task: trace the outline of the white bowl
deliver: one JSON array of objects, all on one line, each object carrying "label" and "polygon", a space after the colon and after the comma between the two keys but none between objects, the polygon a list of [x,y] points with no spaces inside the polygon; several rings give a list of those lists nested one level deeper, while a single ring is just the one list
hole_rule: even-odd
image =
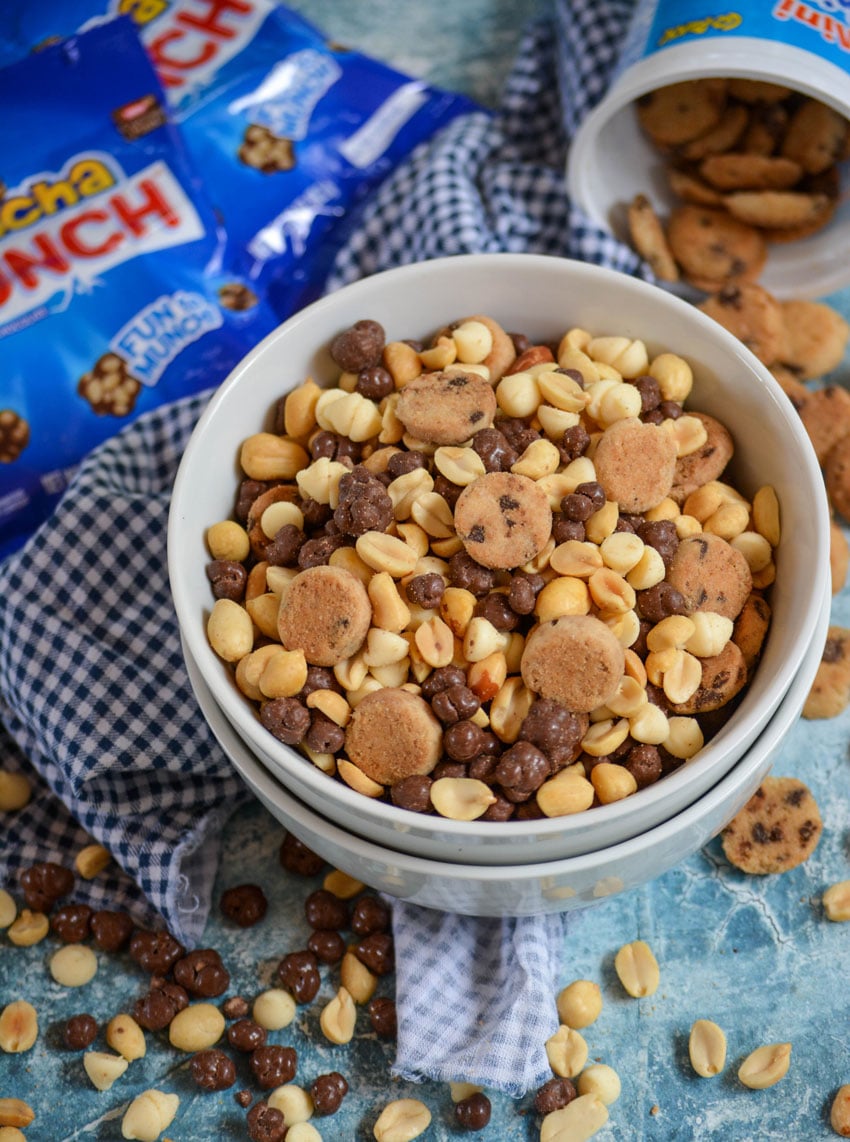
[{"label": "white bowl", "polygon": [[[494,254],[455,257],[409,266],[366,279],[308,307],[267,337],[234,371],[213,396],[186,449],[174,487],[168,530],[168,564],[175,609],[189,651],[221,710],[251,751],[292,793],[343,827],[387,846],[430,857],[476,863],[504,862],[509,847],[511,863],[545,861],[607,846],[643,832],[692,803],[716,783],[762,732],[780,703],[809,648],[828,586],[828,514],[822,476],[799,417],[766,370],[736,338],[689,304],[639,280],[582,263],[533,255]],[[652,355],[666,349],[687,357],[696,374],[691,407],[714,415],[728,426],[739,445],[731,472],[735,485],[750,496],[762,483],[775,486],[782,508],[783,535],[776,556],[778,574],[772,593],[773,625],[753,681],[734,716],[695,758],[674,773],[625,800],[566,818],[501,823],[455,821],[414,813],[367,798],[321,772],[296,751],[272,738],[207,642],[204,626],[213,601],[204,568],[209,556],[203,539],[208,525],[230,515],[239,478],[237,459],[241,440],[262,428],[277,397],[310,375],[320,384],[335,376],[326,347],[335,334],[363,317],[381,321],[390,339],[424,335],[472,311],[487,313],[511,330],[520,330],[537,340],[549,340],[573,324],[599,334],[617,333],[644,339]]]},{"label": "white bowl", "polygon": [[200,707],[217,740],[246,784],[274,817],[324,860],[368,885],[401,900],[444,911],[481,916],[525,915],[572,910],[642,885],[677,865],[712,839],[744,805],[771,768],[786,735],[799,716],[817,670],[829,620],[828,598],[819,616],[812,645],[772,719],[753,745],[722,779],[691,806],[636,837],[593,852],[549,862],[482,866],[427,859],[395,851],[350,834],[298,799],[253,756],[218,707],[186,645],[184,649],[189,676]]}]

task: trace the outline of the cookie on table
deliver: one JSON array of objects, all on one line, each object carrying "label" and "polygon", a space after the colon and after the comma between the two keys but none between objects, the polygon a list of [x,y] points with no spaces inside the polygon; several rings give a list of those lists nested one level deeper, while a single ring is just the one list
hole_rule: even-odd
[{"label": "cookie on table", "polygon": [[807,402],[811,394],[809,389],[784,365],[774,362],[769,367],[770,372],[791,402],[798,414]]},{"label": "cookie on table", "polygon": [[798,409],[803,425],[811,441],[819,462],[823,464],[834,446],[850,433],[850,393],[841,386],[831,385],[820,389],[808,391],[806,399]]},{"label": "cookie on table", "polygon": [[823,462],[823,471],[827,491],[831,505],[845,520],[850,521],[850,434],[845,434],[832,446]]},{"label": "cookie on table", "polygon": [[834,520],[830,521],[830,557],[831,591],[832,595],[838,594],[843,588],[847,579],[848,568],[850,568],[850,547],[842,527]]},{"label": "cookie on table", "polygon": [[837,626],[830,626],[819,666],[812,686],[803,708],[803,717],[811,720],[832,718],[840,714],[850,703],[850,630]]},{"label": "cookie on table", "polygon": [[719,323],[749,348],[762,363],[769,365],[776,360],[784,335],[782,312],[778,301],[766,290],[758,284],[750,282],[740,282],[726,286],[699,304],[698,308]]},{"label": "cookie on table", "polygon": [[764,875],[779,873],[795,868],[809,858],[816,848],[822,832],[822,822],[817,804],[810,790],[802,781],[791,777],[767,777],[753,796],[722,833],[722,845],[725,856],[736,867],[749,874]]},{"label": "cookie on table", "polygon": [[837,311],[825,303],[800,299],[781,301],[782,337],[776,360],[793,372],[796,377],[804,381],[822,377],[836,368],[842,362],[850,333],[850,326]]}]

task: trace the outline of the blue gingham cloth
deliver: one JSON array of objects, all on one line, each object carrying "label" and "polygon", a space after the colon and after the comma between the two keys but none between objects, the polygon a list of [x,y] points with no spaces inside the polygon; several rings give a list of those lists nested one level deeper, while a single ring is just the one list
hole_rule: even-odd
[{"label": "blue gingham cloth", "polygon": [[[0,883],[14,883],[19,869],[37,860],[67,858],[94,837],[116,858],[110,875],[78,884],[77,897],[98,906],[126,906],[143,923],[158,913],[178,938],[191,946],[200,938],[209,908],[221,826],[245,793],[200,715],[185,672],[166,576],[165,539],[170,489],[180,457],[204,402],[202,395],[150,413],[93,452],[82,465],[52,519],[0,571],[0,767],[27,771],[38,793],[5,833],[0,853]],[[397,264],[464,252],[523,251],[573,257],[649,276],[634,254],[594,227],[565,197],[564,171],[569,135],[607,87],[631,12],[632,0],[559,0],[552,15],[533,24],[525,34],[499,110],[460,117],[389,177],[369,202],[331,272],[328,289]],[[564,946],[565,920],[558,916],[487,921],[446,915],[399,904],[394,909],[399,1027],[396,1073],[415,1079],[465,1080],[518,1096],[551,1076],[543,1042],[557,1027],[554,990]]]}]

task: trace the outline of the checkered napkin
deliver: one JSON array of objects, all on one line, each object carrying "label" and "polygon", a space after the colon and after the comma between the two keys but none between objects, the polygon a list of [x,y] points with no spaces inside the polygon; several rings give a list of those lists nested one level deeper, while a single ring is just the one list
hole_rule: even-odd
[{"label": "checkered napkin", "polygon": [[[37,860],[67,858],[94,837],[116,857],[112,876],[79,883],[77,897],[98,905],[130,907],[141,923],[159,913],[178,938],[190,945],[199,940],[209,908],[221,826],[245,793],[202,718],[186,677],[166,576],[165,539],[170,490],[179,459],[205,400],[196,396],[146,415],[87,457],[55,514],[24,548],[0,567],[0,767],[28,771],[39,793],[6,830],[0,850],[0,883],[14,882],[19,869]],[[389,177],[367,206],[332,272],[329,288],[397,264],[463,252],[524,251],[574,257],[636,273],[645,272],[633,254],[594,227],[565,197],[564,172],[568,135],[606,88],[631,10],[631,0],[559,0],[553,16],[529,27],[499,111],[460,117]],[[479,921],[398,904],[395,909],[399,1038],[396,1072],[410,1078],[463,1079],[519,1096],[551,1075],[542,1044],[556,1026],[554,991],[566,933],[562,916]]]},{"label": "checkered napkin", "polygon": [[215,871],[217,838],[228,815],[246,793],[200,715],[185,672],[167,578],[165,544],[170,491],[180,457],[206,399],[203,395],[151,413],[88,455],[54,515],[20,551],[0,567],[0,766],[24,771],[37,785],[36,794],[6,829],[0,853],[0,883],[14,882],[20,868],[46,858],[66,863],[93,838],[109,848],[116,862],[110,874],[77,884],[76,898],[101,907],[127,906],[141,924],[162,915],[177,938],[192,945],[199,938],[207,916]]}]

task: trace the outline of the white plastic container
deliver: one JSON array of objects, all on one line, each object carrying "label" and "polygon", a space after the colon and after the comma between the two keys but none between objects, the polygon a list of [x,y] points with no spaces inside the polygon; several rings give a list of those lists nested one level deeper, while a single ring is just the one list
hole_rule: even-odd
[{"label": "white plastic container", "polygon": [[[567,168],[567,187],[572,200],[603,228],[627,241],[626,207],[636,193],[645,193],[662,215],[676,204],[667,184],[664,161],[640,131],[633,101],[653,89],[688,80],[719,76],[749,78],[782,84],[827,104],[850,119],[850,4],[843,0],[752,0],[720,15],[705,17],[705,7],[694,0],[642,0],[635,11],[617,74],[606,96],[583,121],[571,146]],[[845,195],[829,224],[812,237],[771,247],[760,282],[778,297],[820,297],[850,284],[850,199]]]}]

